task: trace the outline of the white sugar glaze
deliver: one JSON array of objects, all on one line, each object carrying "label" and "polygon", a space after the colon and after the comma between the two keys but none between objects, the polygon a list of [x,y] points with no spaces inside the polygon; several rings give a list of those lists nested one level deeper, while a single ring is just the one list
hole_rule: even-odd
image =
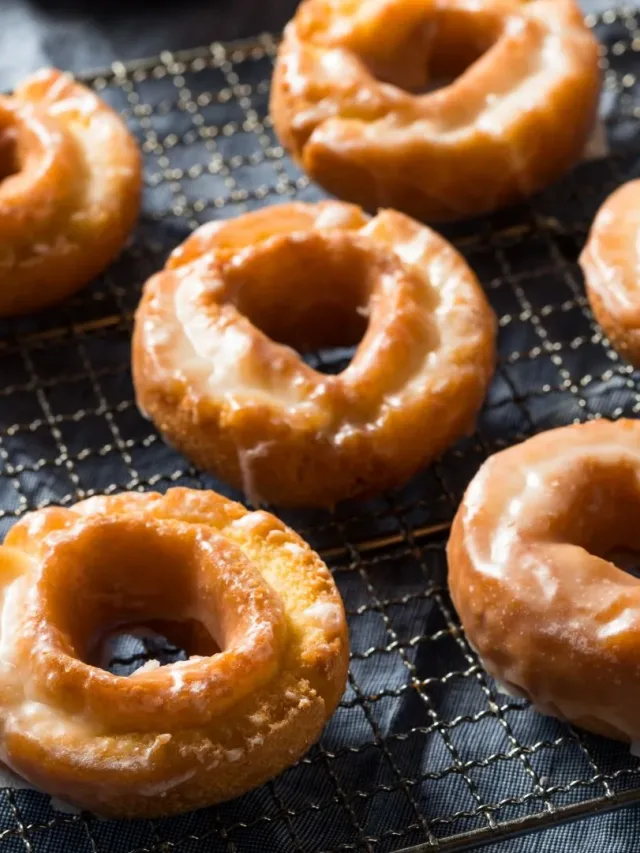
[{"label": "white sugar glaze", "polygon": [[[212,492],[175,489],[164,495],[134,493],[97,497],[70,509],[55,507],[30,514],[14,526],[0,552],[0,759],[9,771],[0,781],[12,787],[30,786],[30,781],[98,814],[142,816],[185,810],[185,803],[204,804],[248,789],[247,775],[260,771],[253,784],[258,785],[273,771],[260,765],[272,760],[273,736],[284,737],[284,750],[297,758],[317,736],[346,679],[346,626],[320,617],[310,605],[321,600],[328,611],[339,599],[328,570],[311,551],[286,549],[300,540],[268,512],[252,513]],[[153,659],[126,678],[85,662],[81,649],[103,635],[103,622],[118,636],[120,618],[128,633],[148,636],[151,629],[130,627],[132,599],[143,626],[149,618],[147,595],[160,607],[157,619],[181,622],[198,621],[213,636],[221,651],[162,666]],[[58,597],[61,571],[67,584],[81,584],[82,618]],[[126,590],[126,618],[120,611],[121,588]],[[294,708],[288,701],[290,691],[297,698]]]},{"label": "white sugar glaze", "polygon": [[[145,348],[161,376],[185,383],[191,395],[224,402],[232,409],[240,409],[246,400],[262,400],[279,411],[288,420],[315,421],[325,436],[339,445],[349,431],[363,424],[350,422],[347,415],[335,423],[323,416],[326,401],[340,377],[328,379],[320,374],[302,381],[287,373],[285,381],[274,372],[267,388],[264,383],[262,368],[256,368],[254,347],[245,327],[238,323],[225,323],[223,327],[215,326],[201,303],[203,293],[211,292],[211,280],[205,276],[201,262],[195,262],[175,272],[175,286],[158,292],[155,299],[167,302],[166,307],[145,318],[142,333]],[[454,381],[457,373],[476,369],[476,363],[459,359],[460,344],[471,351],[484,334],[473,322],[475,296],[465,268],[461,268],[453,250],[440,244],[436,248],[432,233],[415,224],[398,229],[392,214],[382,213],[359,229],[354,229],[352,208],[329,207],[318,214],[315,224],[317,229],[347,227],[375,246],[383,246],[396,260],[398,272],[380,279],[381,292],[392,294],[397,287],[397,277],[410,273],[420,276],[424,287],[423,301],[434,309],[425,331],[423,341],[414,345],[422,354],[414,359],[402,386],[381,387],[373,422],[382,427],[388,413],[423,394],[432,387],[445,387]],[[253,459],[267,449],[265,445],[237,449],[244,489],[252,504],[259,507],[262,497],[254,486]],[[372,305],[359,306],[359,313],[371,314]]]},{"label": "white sugar glaze", "polygon": [[630,698],[640,694],[640,685],[633,650],[640,647],[640,581],[613,564],[607,556],[619,548],[640,551],[640,539],[634,519],[640,506],[640,421],[600,421],[549,431],[493,456],[484,464],[468,488],[453,526],[448,549],[451,592],[467,635],[491,675],[529,697],[542,712],[573,721],[596,732],[637,741],[640,729]]},{"label": "white sugar glaze", "polygon": [[[478,5],[452,0],[428,4],[411,2],[353,4],[345,0],[330,3],[311,1],[302,6],[287,28],[278,55],[272,98],[272,114],[278,135],[310,175],[332,192],[371,209],[394,207],[426,221],[466,217],[502,206],[506,198],[530,194],[578,160],[596,112],[599,84],[597,44],[572,2],[488,2]],[[559,115],[570,116],[571,130],[559,143]],[[479,55],[459,68],[454,59],[458,52],[464,57],[477,50]],[[439,52],[442,37],[454,62],[449,62]]]}]

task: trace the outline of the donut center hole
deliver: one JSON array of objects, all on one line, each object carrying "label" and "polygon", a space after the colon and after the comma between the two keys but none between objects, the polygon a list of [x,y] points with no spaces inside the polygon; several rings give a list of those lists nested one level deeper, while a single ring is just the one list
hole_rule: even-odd
[{"label": "donut center hole", "polygon": [[[556,515],[553,526],[561,532],[559,538],[583,548],[591,554],[612,563],[627,574],[640,578],[640,530],[637,523],[637,516],[640,505],[639,483],[635,461],[623,457],[612,460],[605,455],[601,457],[594,455],[574,464],[568,464],[556,483]],[[543,523],[549,525],[546,518]]]},{"label": "donut center hole", "polygon": [[9,127],[0,130],[0,183],[6,179],[18,173],[21,169],[19,157],[16,132],[14,128]]},{"label": "donut center hole", "polygon": [[628,574],[640,579],[640,551],[623,546],[616,546],[600,556],[612,563],[618,568]]},{"label": "donut center hole", "polygon": [[202,623],[194,619],[180,621],[162,620],[151,620],[145,624],[127,625],[105,633],[96,643],[94,647],[87,656],[87,662],[93,665],[119,676],[128,676],[142,668],[149,670],[180,661],[188,660],[192,656],[210,656],[219,652],[220,648]]},{"label": "donut center hole", "polygon": [[440,8],[433,14],[428,15],[416,6],[413,19],[408,17],[403,26],[386,26],[385,21],[378,21],[363,40],[359,52],[361,59],[379,82],[391,84],[412,94],[419,95],[447,86],[463,74],[495,44],[502,30],[502,20],[483,9],[454,9]]},{"label": "donut center hole", "polygon": [[344,233],[312,233],[268,240],[225,271],[226,294],[228,301],[256,327],[273,341],[293,348],[316,369],[328,373],[338,373],[345,369],[368,327],[369,303],[374,283],[367,253]]},{"label": "donut center hole", "polygon": [[139,519],[105,520],[85,528],[73,539],[59,543],[43,570],[43,606],[65,653],[89,664],[123,674],[129,674],[150,661],[157,661],[162,665],[194,656],[209,656],[226,648],[233,630],[218,577],[216,540],[206,538],[174,522],[147,522]]}]

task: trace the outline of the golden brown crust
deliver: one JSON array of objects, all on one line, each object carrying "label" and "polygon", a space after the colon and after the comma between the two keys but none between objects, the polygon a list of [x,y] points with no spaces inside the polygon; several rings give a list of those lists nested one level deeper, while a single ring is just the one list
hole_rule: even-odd
[{"label": "golden brown crust", "polygon": [[0,98],[1,171],[8,174],[0,183],[0,316],[20,314],[42,309],[71,295],[103,270],[121,250],[137,219],[140,201],[141,165],[137,145],[117,114],[91,91],[55,69],[39,71],[23,82],[12,96]]},{"label": "golden brown crust", "polygon": [[635,366],[640,366],[640,294],[638,288],[638,239],[640,235],[640,179],[623,184],[605,200],[594,219],[587,242],[580,258],[580,264],[584,273],[587,294],[593,313],[613,346],[621,355]]},{"label": "golden brown crust", "polygon": [[[485,0],[480,4],[457,0],[432,5],[397,1],[353,4],[350,0],[304,0],[285,32],[274,75],[270,109],[279,138],[309,175],[334,194],[371,210],[389,206],[428,221],[450,220],[483,213],[526,197],[551,183],[580,158],[595,119],[600,85],[597,46],[573,0]],[[455,81],[429,94],[417,94],[439,78]]]},{"label": "golden brown crust", "polygon": [[[0,552],[3,633],[0,637],[0,710],[3,722],[2,761],[37,787],[74,804],[101,814],[128,817],[150,817],[193,809],[234,797],[270,778],[295,761],[314,742],[343,692],[348,664],[348,638],[342,602],[326,566],[300,537],[267,512],[252,512],[212,492],[175,489],[165,495],[132,493],[90,499],[69,509],[40,510],[24,518],[9,533]],[[143,670],[126,679],[88,664],[97,638],[123,625],[155,624],[196,619],[221,650],[175,664]]]},{"label": "golden brown crust", "polygon": [[[476,279],[464,261],[439,235],[400,214],[386,210],[370,221],[357,208],[333,201],[316,205],[294,204],[275,207],[200,229],[172,256],[165,269],[148,281],[136,317],[133,345],[133,371],[138,402],[168,441],[196,463],[245,491],[251,502],[324,506],[398,485],[472,428],[493,372],[495,360],[495,320]],[[354,342],[366,330],[350,366],[337,376],[321,374],[302,362],[297,353],[277,340],[304,350]]]},{"label": "golden brown crust", "polygon": [[512,690],[531,699],[539,710],[603,735],[627,741],[640,741],[640,725],[634,698],[640,689],[637,664],[640,645],[640,582],[611,562],[619,550],[637,552],[640,548],[637,515],[640,504],[640,420],[594,421],[547,431],[488,459],[470,484],[454,521],[447,549],[450,591],[469,642],[477,651],[487,671]]}]

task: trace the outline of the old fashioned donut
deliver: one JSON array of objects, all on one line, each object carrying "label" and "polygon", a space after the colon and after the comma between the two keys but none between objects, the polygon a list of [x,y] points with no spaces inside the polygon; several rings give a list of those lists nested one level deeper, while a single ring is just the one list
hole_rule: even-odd
[{"label": "old fashioned donut", "polygon": [[595,217],[587,242],[580,258],[580,264],[584,273],[588,299],[595,316],[616,350],[636,367],[640,366],[640,292],[638,286],[638,270],[640,266],[640,180],[635,180],[622,185],[607,198]]},{"label": "old fashioned donut", "polygon": [[[43,509],[26,516],[10,531],[0,552],[1,617],[0,648],[0,755],[3,762],[38,788],[69,802],[104,815],[139,817],[176,813],[230,798],[258,785],[293,763],[316,738],[345,688],[348,646],[343,605],[327,567],[300,537],[267,512],[251,512],[213,492],[173,489],[165,495],[132,493],[90,499],[67,509]],[[173,624],[181,634],[192,619],[201,629],[192,632],[200,646],[188,660],[161,667],[148,664],[129,677],[116,676],[93,665],[101,637],[124,627],[158,622]]]},{"label": "old fashioned donut", "polygon": [[0,97],[0,317],[42,309],[70,295],[100,273],[119,252],[133,227],[138,214],[141,179],[140,156],[132,136],[116,113],[91,91],[57,70],[43,70],[26,79],[11,96]]},{"label": "old fashioned donut", "polygon": [[640,551],[640,420],[597,421],[551,430],[490,457],[472,481],[455,518],[448,547],[449,579],[452,596],[468,638],[478,652],[487,670],[510,688],[531,699],[538,709],[600,734],[627,741],[640,740],[640,723],[636,700],[640,693],[639,659],[640,641],[640,581],[609,561],[616,552]]},{"label": "old fashioned donut", "polygon": [[[399,213],[386,210],[370,221],[358,208],[334,201],[315,205],[294,203],[253,212],[230,222],[205,224],[171,256],[164,270],[148,280],[136,317],[133,350],[133,370],[138,403],[168,440],[201,467],[240,487],[253,503],[327,506],[400,483],[471,428],[495,366],[494,317],[472,272],[458,253],[434,232]],[[303,361],[297,352],[356,343],[364,335],[349,366],[337,375],[321,374]]]},{"label": "old fashioned donut", "polygon": [[317,182],[339,197],[375,211],[380,206],[394,207],[420,219],[450,220],[486,212],[521,199],[548,185],[576,162],[583,151],[596,114],[600,86],[597,45],[573,0],[384,0],[305,0],[287,27],[279,51],[271,95],[271,114],[281,142]]}]

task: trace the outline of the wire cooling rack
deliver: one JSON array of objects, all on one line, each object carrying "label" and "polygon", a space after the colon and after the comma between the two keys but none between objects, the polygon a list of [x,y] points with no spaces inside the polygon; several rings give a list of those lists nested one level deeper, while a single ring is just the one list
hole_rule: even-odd
[{"label": "wire cooling rack", "polygon": [[[295,766],[264,787],[228,804],[173,819],[124,823],[103,821],[89,814],[61,813],[47,796],[11,787],[0,792],[0,851],[131,853],[277,851],[315,853],[455,850],[640,800],[640,765],[623,746],[582,733],[532,711],[524,701],[504,696],[482,669],[461,631],[447,593],[444,549],[448,526],[465,486],[487,454],[544,429],[597,416],[635,416],[640,410],[640,376],[617,357],[593,320],[585,300],[576,259],[597,206],[615,185],[638,172],[633,148],[640,105],[635,74],[640,38],[634,11],[622,9],[588,19],[602,40],[603,112],[613,152],[607,159],[587,163],[529,204],[446,231],[479,274],[500,319],[500,365],[475,433],[403,488],[369,502],[343,505],[334,513],[282,513],[324,555],[334,572],[349,614],[353,650],[348,690],[319,743]],[[84,78],[125,116],[145,153],[146,191],[143,218],[129,249],[91,288],[54,311],[0,324],[0,535],[27,510],[53,503],[69,504],[92,493],[182,485],[230,490],[197,471],[164,444],[134,406],[129,365],[130,325],[143,280],[161,265],[169,250],[198,224],[290,198],[316,200],[321,194],[281,151],[266,111],[275,40],[266,36],[249,43],[212,46],[114,67]],[[152,656],[174,661],[185,653],[154,636],[129,636],[111,653],[110,669],[126,675]],[[316,367],[335,373],[348,362],[349,350],[316,353]]]}]

